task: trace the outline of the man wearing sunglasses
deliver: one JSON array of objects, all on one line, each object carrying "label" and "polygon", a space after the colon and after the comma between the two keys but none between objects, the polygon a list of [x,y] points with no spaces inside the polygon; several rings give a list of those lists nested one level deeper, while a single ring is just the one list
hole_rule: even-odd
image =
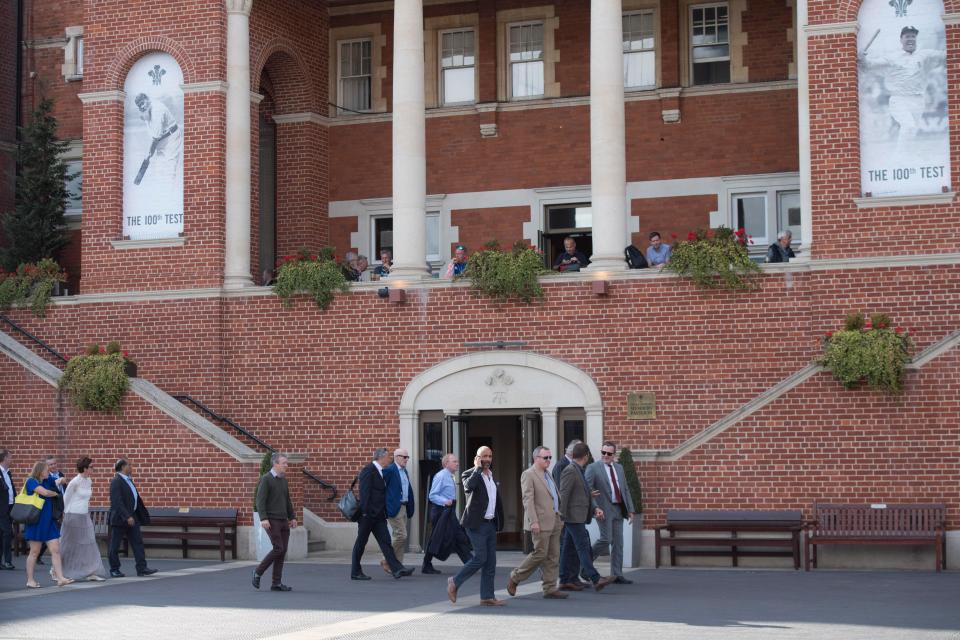
[{"label": "man wearing sunglasses", "polygon": [[549,599],[566,599],[568,594],[559,592],[557,582],[559,573],[560,539],[562,528],[558,490],[548,469],[552,459],[551,451],[541,445],[532,451],[533,464],[521,474],[521,488],[524,513],[524,530],[531,533],[534,549],[511,573],[507,585],[507,592],[515,597],[518,584],[524,581],[538,568],[542,569],[543,586],[543,597]]},{"label": "man wearing sunglasses", "polygon": [[606,440],[601,446],[601,459],[589,465],[586,470],[585,476],[590,488],[596,494],[596,502],[607,517],[598,521],[600,536],[593,546],[593,556],[598,557],[609,553],[611,565],[611,576],[614,582],[620,584],[628,584],[632,582],[624,577],[622,572],[623,556],[623,521],[626,517],[632,524],[635,513],[633,501],[626,483],[623,466],[615,461],[616,443]]},{"label": "man wearing sunglasses", "polygon": [[[415,510],[414,498],[408,473],[406,469],[410,456],[406,449],[399,448],[394,451],[394,462],[385,468],[383,474],[386,490],[386,502],[387,520],[392,532],[392,547],[398,561],[402,564],[406,550],[409,519],[413,517]],[[381,560],[381,565],[385,572],[392,575],[392,571],[386,558]]]}]

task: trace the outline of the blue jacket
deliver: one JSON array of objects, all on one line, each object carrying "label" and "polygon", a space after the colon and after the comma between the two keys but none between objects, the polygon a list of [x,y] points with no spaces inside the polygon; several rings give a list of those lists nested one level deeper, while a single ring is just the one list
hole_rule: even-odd
[{"label": "blue jacket", "polygon": [[[388,518],[394,517],[399,513],[401,504],[402,494],[402,486],[399,467],[393,462],[383,470],[383,477],[386,487],[386,509]],[[415,502],[412,485],[409,481],[409,476],[405,470],[402,472],[407,475],[408,483],[408,500],[406,508],[408,518],[413,516],[415,511]]]}]

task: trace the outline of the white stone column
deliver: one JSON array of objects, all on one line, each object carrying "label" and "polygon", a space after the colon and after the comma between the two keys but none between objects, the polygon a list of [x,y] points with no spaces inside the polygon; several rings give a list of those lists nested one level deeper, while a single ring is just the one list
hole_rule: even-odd
[{"label": "white stone column", "polygon": [[812,213],[812,187],[809,107],[810,103],[808,36],[807,30],[808,10],[807,0],[797,0],[795,24],[795,36],[797,39],[798,117],[801,219],[801,239],[802,252],[791,262],[810,261],[813,236]]},{"label": "white stone column", "polygon": [[541,407],[542,431],[542,445],[550,449],[553,457],[553,461],[554,465],[564,453],[558,447],[561,438],[558,429],[558,412],[556,407]]},{"label": "white stone column", "polygon": [[253,285],[250,272],[251,180],[251,119],[249,17],[253,0],[226,0],[227,20],[226,65],[227,93],[226,97],[225,218],[225,258],[224,287],[234,289]]},{"label": "white stone column", "polygon": [[601,445],[603,441],[603,414],[601,409],[586,409],[586,418],[584,440],[588,446],[595,460],[598,459]]},{"label": "white stone column", "polygon": [[392,157],[393,248],[394,260],[391,277],[421,278],[428,276],[425,262],[426,250],[425,208],[426,198],[426,161],[425,138],[423,0],[395,0],[394,5],[394,25]]},{"label": "white stone column", "polygon": [[589,271],[620,271],[626,269],[623,252],[628,242],[626,196],[625,128],[623,77],[622,25],[622,0],[592,0],[590,19],[590,109],[591,171],[593,226],[592,230],[593,254]]}]

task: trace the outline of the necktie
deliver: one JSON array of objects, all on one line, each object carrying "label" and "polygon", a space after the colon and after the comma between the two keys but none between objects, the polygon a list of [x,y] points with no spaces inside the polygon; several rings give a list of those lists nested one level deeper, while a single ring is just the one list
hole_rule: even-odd
[{"label": "necktie", "polygon": [[614,491],[615,503],[623,503],[622,496],[617,480],[615,471],[612,465],[607,465],[611,476]]}]

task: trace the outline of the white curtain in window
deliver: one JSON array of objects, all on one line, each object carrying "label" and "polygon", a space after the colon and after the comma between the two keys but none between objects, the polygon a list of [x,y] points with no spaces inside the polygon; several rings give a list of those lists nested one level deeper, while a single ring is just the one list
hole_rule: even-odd
[{"label": "white curtain in window", "polygon": [[517,63],[512,65],[512,96],[517,98],[539,96],[544,94],[544,66],[542,61],[535,61],[537,62]]},{"label": "white curtain in window", "polygon": [[624,54],[624,87],[639,87],[654,86],[656,83],[655,72],[655,51],[639,51]]},{"label": "white curtain in window", "polygon": [[463,67],[459,68],[445,69],[443,72],[444,103],[447,104],[473,102],[475,84],[473,67]]}]

